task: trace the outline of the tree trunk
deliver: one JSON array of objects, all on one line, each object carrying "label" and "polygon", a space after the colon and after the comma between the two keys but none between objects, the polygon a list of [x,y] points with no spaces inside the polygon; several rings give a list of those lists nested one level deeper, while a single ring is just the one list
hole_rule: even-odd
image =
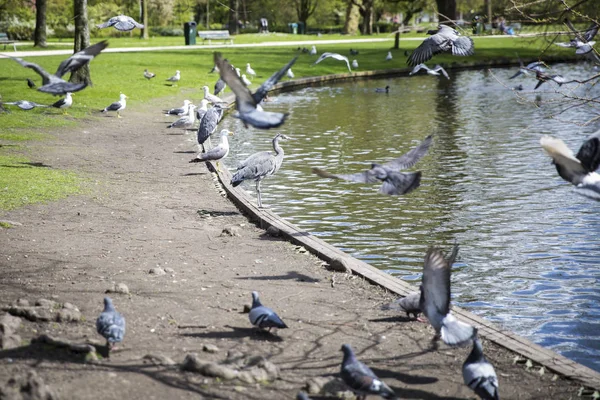
[{"label": "tree trunk", "polygon": [[456,4],[456,0],[436,0],[439,16],[440,23],[450,25],[454,25],[456,18],[456,11],[457,9]]},{"label": "tree trunk", "polygon": [[393,49],[399,49],[400,39],[400,29],[403,29],[400,27],[399,26],[397,32],[396,30],[394,45]]},{"label": "tree trunk", "polygon": [[141,31],[140,38],[146,40],[150,39],[149,38],[148,13],[148,1],[150,0],[140,0],[140,21],[144,26],[144,27]]},{"label": "tree trunk", "polygon": [[46,18],[47,0],[38,0],[35,2],[36,8],[36,24],[34,34],[34,47],[47,47],[46,38]]},{"label": "tree trunk", "polygon": [[343,30],[343,33],[346,34],[355,35],[358,31],[359,22],[360,16],[359,9],[353,2],[349,1],[347,5],[346,14],[346,18]]},{"label": "tree trunk", "polygon": [[229,3],[230,12],[229,13],[229,20],[228,29],[230,34],[237,34],[239,33],[238,26],[238,19],[239,21],[238,12],[238,0],[230,0]]},{"label": "tree trunk", "polygon": [[[90,34],[87,13],[87,0],[74,0],[74,21],[75,27],[74,36],[75,34],[74,43],[74,52],[79,52],[90,45]],[[91,85],[91,81],[89,67],[89,63],[71,74],[70,82],[79,83],[84,83]]]},{"label": "tree trunk", "polygon": [[373,33],[373,8],[371,7],[366,7],[364,11],[363,18],[362,32],[366,35],[372,35]]}]

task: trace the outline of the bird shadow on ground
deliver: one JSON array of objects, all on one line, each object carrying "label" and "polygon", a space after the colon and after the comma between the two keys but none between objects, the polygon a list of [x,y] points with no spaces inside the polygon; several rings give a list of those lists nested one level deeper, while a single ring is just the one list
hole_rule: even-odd
[{"label": "bird shadow on ground", "polygon": [[295,271],[289,271],[287,274],[283,275],[259,276],[238,277],[235,279],[258,280],[295,280],[301,282],[306,282],[313,283],[320,282],[320,279],[315,279],[309,276],[299,273]]},{"label": "bird shadow on ground", "polygon": [[183,136],[186,134],[182,133],[167,133],[164,135],[171,136]]},{"label": "bird shadow on ground", "polygon": [[188,150],[186,151],[175,151],[172,153],[177,154],[195,154],[198,152],[194,150]]},{"label": "bird shadow on ground", "polygon": [[437,400],[466,400],[465,398],[459,397],[453,397],[439,396],[433,393],[428,392],[423,390],[416,389],[402,388],[391,386],[392,390],[397,394],[398,398],[407,399]]},{"label": "bird shadow on ground", "polygon": [[207,174],[209,172],[192,172],[194,173],[189,173],[181,174],[182,177],[199,176]]},{"label": "bird shadow on ground", "polygon": [[71,351],[65,348],[61,348],[47,344],[34,342],[20,347],[0,351],[0,360],[6,360],[10,359],[15,360],[19,359],[28,360],[34,360],[38,364],[44,361],[57,362],[66,362],[83,363],[85,362],[86,354]]},{"label": "bird shadow on ground", "polygon": [[44,168],[52,168],[52,166],[45,164],[41,162],[21,162],[18,164],[28,165],[28,166]]},{"label": "bird shadow on ground", "polygon": [[394,316],[392,317],[388,317],[373,319],[369,319],[369,322],[380,322],[384,323],[391,322],[412,322],[416,320],[413,318],[408,317],[404,316]]},{"label": "bird shadow on ground", "polygon": [[435,377],[431,377],[416,375],[411,375],[396,371],[392,371],[387,369],[371,368],[376,375],[380,378],[392,378],[407,384],[417,384],[421,385],[426,384],[431,384],[439,381],[439,379]]},{"label": "bird shadow on ground", "polygon": [[227,326],[225,327],[233,330],[229,331],[219,331],[192,333],[185,333],[179,334],[182,336],[200,338],[223,339],[240,339],[249,338],[255,341],[266,341],[275,343],[283,341],[283,338],[267,331],[262,331],[255,328],[246,328]]}]

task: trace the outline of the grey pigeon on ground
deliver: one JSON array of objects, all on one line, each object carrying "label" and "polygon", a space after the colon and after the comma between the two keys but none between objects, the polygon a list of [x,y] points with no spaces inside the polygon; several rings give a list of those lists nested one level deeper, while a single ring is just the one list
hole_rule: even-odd
[{"label": "grey pigeon on ground", "polygon": [[406,312],[407,317],[414,316],[417,320],[422,311],[420,307],[420,292],[415,292],[403,297],[398,299],[391,303],[382,306],[382,310],[393,310],[402,312]]},{"label": "grey pigeon on ground", "polygon": [[464,363],[462,367],[464,383],[468,386],[483,400],[499,400],[498,385],[498,380],[493,366],[487,360],[483,354],[483,349],[480,341],[477,337],[473,342],[473,349]]},{"label": "grey pigeon on ground", "polygon": [[215,63],[219,68],[221,77],[225,81],[236,96],[236,106],[238,113],[237,117],[243,121],[245,126],[249,125],[261,129],[268,129],[277,127],[283,124],[288,114],[272,112],[267,112],[257,109],[257,105],[261,102],[271,88],[285,75],[287,71],[295,62],[297,57],[293,59],[281,69],[275,73],[257,89],[255,93],[251,93],[247,87],[225,59],[223,59],[220,53],[215,52],[214,57]]},{"label": "grey pigeon on ground", "polygon": [[386,399],[395,399],[396,396],[392,389],[376,376],[372,370],[363,363],[357,360],[352,349],[349,344],[344,344],[341,349],[344,354],[341,369],[341,377],[344,382],[357,396],[357,400],[365,400],[367,395],[378,395]]},{"label": "grey pigeon on ground", "polygon": [[596,200],[600,200],[600,175],[596,171],[600,165],[600,139],[596,134],[585,141],[576,155],[572,152],[562,140],[545,135],[540,140],[541,146],[552,159],[559,175],[566,181],[571,183],[576,186],[577,193]]},{"label": "grey pigeon on ground", "polygon": [[103,336],[107,341],[107,347],[109,351],[113,348],[115,344],[123,341],[126,326],[125,319],[120,313],[115,310],[112,300],[108,297],[104,297],[104,309],[96,321],[97,332]]},{"label": "grey pigeon on ground", "polygon": [[252,293],[253,302],[251,310],[249,314],[249,319],[252,325],[262,330],[270,330],[274,328],[284,329],[288,327],[275,312],[271,309],[262,305],[260,301],[258,292],[254,291]]},{"label": "grey pigeon on ground", "polygon": [[326,178],[338,179],[362,183],[373,183],[382,182],[379,193],[390,195],[402,195],[410,192],[420,186],[421,173],[420,171],[408,173],[400,172],[400,170],[409,168],[416,164],[427,152],[432,142],[432,134],[425,139],[415,148],[400,157],[383,164],[372,163],[371,169],[362,172],[351,174],[332,174],[324,170],[317,168],[313,168],[312,172],[321,177]]},{"label": "grey pigeon on ground", "polygon": [[30,110],[36,107],[49,107],[49,106],[36,103],[32,101],[22,100],[18,100],[20,101],[12,102],[6,102],[3,104],[10,105],[15,105],[22,109],[23,110]]},{"label": "grey pigeon on ground", "polygon": [[65,60],[61,62],[55,73],[51,74],[35,63],[28,62],[20,58],[11,58],[24,67],[32,69],[42,77],[42,86],[38,88],[38,91],[49,93],[53,95],[65,95],[68,91],[73,93],[84,89],[88,83],[74,83],[63,80],[62,77],[67,73],[76,71],[88,63],[104,49],[108,46],[108,41],[101,41],[82,50],[74,54]]},{"label": "grey pigeon on ground", "polygon": [[455,245],[449,258],[447,260],[442,251],[434,247],[429,248],[425,256],[421,289],[420,307],[423,312],[436,332],[434,341],[440,338],[448,345],[453,347],[458,346],[462,346],[472,341],[476,336],[478,330],[468,324],[460,321],[453,316],[450,311],[450,298],[451,292],[450,287],[451,267],[455,260],[458,253],[458,245]]},{"label": "grey pigeon on ground", "polygon": [[113,27],[120,31],[130,31],[137,27],[138,28],[143,29],[144,25],[137,22],[132,18],[128,16],[124,15],[119,15],[109,19],[108,21],[102,24],[96,25],[97,28],[101,29],[109,27]]},{"label": "grey pigeon on ground", "polygon": [[433,35],[426,39],[412,52],[407,61],[408,65],[413,66],[424,63],[431,59],[434,55],[446,52],[450,52],[456,56],[469,56],[474,54],[474,45],[473,41],[470,37],[460,36],[459,32],[447,25],[439,25],[437,30],[431,30],[426,33]]}]

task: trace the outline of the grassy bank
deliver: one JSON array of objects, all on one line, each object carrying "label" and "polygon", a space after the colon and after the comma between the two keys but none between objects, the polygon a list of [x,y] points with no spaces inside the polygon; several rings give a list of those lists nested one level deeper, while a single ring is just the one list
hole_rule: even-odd
[{"label": "grassy bank", "polygon": [[[37,108],[31,111],[24,111],[12,106],[7,106],[13,111],[8,114],[0,114],[0,145],[0,157],[10,157],[0,164],[0,175],[9,177],[15,182],[32,179],[27,168],[15,168],[6,144],[13,144],[18,141],[43,139],[46,133],[75,126],[82,121],[101,123],[103,116],[98,111],[118,99],[120,91],[129,96],[128,107],[139,107],[156,98],[174,96],[183,92],[191,100],[197,103],[202,97],[201,86],[208,85],[211,89],[218,77],[209,73],[213,65],[213,50],[196,48],[188,50],[164,50],[155,52],[113,53],[102,54],[91,63],[91,72],[94,85],[74,94],[74,104],[66,117],[61,110],[50,108]],[[221,50],[230,61],[244,71],[246,63],[251,63],[258,74],[257,82],[261,82],[295,56],[300,57],[292,69],[297,77],[315,76],[347,72],[346,66],[332,59],[312,67],[316,57],[297,51],[297,46],[274,47],[226,48]],[[511,37],[495,38],[475,37],[476,54],[470,57],[460,58],[447,55],[436,56],[432,62],[446,65],[485,63],[500,59],[515,63],[517,53],[525,60],[538,59],[547,45],[544,39],[526,39]],[[394,42],[390,41],[374,43],[330,44],[316,45],[319,53],[327,51],[349,55],[350,48],[357,49],[360,53],[349,58],[358,60],[359,66],[358,71],[407,68],[405,52],[413,50],[421,41],[401,41],[400,49],[392,51],[394,59],[388,63],[384,58]],[[59,99],[26,87],[26,78],[32,78],[39,85],[42,81],[32,70],[24,68],[10,59],[0,59],[0,77],[2,84],[0,91],[3,101],[30,100],[43,104],[50,104]],[[0,203],[0,208],[11,208],[28,202],[18,202],[19,198],[47,200],[68,192],[45,190],[38,196],[23,196],[25,188],[4,193],[5,202]],[[573,57],[573,50],[552,46],[543,53],[542,59],[555,58],[569,59]],[[66,56],[49,56],[30,59],[52,72]],[[177,69],[181,71],[182,79],[176,87],[169,84],[164,80],[174,74]],[[158,76],[149,82],[142,75],[145,67]],[[36,173],[41,176],[57,172],[40,168]],[[61,186],[65,181],[48,179],[49,185]],[[336,35],[322,37],[322,39],[336,39]],[[248,40],[255,40],[254,35],[248,35]],[[68,184],[74,184],[72,175]],[[296,39],[295,35],[285,35]]]}]

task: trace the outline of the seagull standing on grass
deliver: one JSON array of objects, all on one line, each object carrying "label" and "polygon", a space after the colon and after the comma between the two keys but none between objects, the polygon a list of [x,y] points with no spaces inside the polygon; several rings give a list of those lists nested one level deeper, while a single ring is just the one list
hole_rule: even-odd
[{"label": "seagull standing on grass", "polygon": [[143,76],[148,80],[150,80],[156,76],[154,73],[150,72],[146,69],[145,68]]},{"label": "seagull standing on grass", "polygon": [[73,102],[72,98],[72,94],[71,92],[67,92],[65,98],[60,100],[59,100],[53,104],[52,103],[52,107],[63,109],[65,116],[67,113],[66,109],[72,106]]},{"label": "seagull standing on grass", "polygon": [[111,299],[108,297],[104,297],[104,309],[96,321],[97,332],[103,336],[107,341],[107,350],[109,355],[116,343],[122,342],[125,332],[126,325],[125,318],[118,312],[115,309]]},{"label": "seagull standing on grass", "polygon": [[313,56],[317,55],[317,51],[316,46],[313,45],[311,48],[310,52],[308,53],[312,56]]},{"label": "seagull standing on grass", "polygon": [[356,394],[358,400],[365,400],[367,395],[378,395],[386,399],[396,399],[396,395],[392,389],[376,376],[374,372],[362,362],[358,361],[350,345],[344,344],[341,349],[344,353],[341,368],[341,377],[345,384]]},{"label": "seagull standing on grass", "polygon": [[252,325],[261,330],[268,330],[270,332],[272,328],[284,329],[288,327],[275,312],[271,309],[262,305],[261,301],[260,301],[258,292],[254,291],[252,293],[252,307],[249,314],[249,319]]},{"label": "seagull standing on grass", "polygon": [[217,168],[220,172],[220,160],[224,159],[229,154],[229,149],[228,136],[235,134],[227,129],[223,129],[221,132],[221,140],[218,145],[203,153],[199,153],[195,158],[190,161],[190,163],[195,163],[209,161],[216,161]]},{"label": "seagull standing on grass", "polygon": [[386,56],[386,61],[391,61],[393,58],[391,50],[390,52],[389,50]]},{"label": "seagull standing on grass", "polygon": [[464,363],[462,368],[464,383],[468,386],[483,400],[499,400],[498,386],[498,380],[493,366],[488,362],[483,353],[483,349],[480,341],[477,337],[473,342],[473,349]]},{"label": "seagull standing on grass", "polygon": [[288,70],[286,74],[289,79],[294,79],[295,76],[291,68],[289,69]]},{"label": "seagull standing on grass", "polygon": [[175,74],[176,75],[174,75],[166,80],[167,81],[172,83],[172,85],[174,85],[178,82],[179,82],[181,78],[179,69],[178,71],[177,69]]},{"label": "seagull standing on grass", "polygon": [[104,113],[105,113],[109,111],[115,111],[117,114],[117,118],[121,118],[120,112],[124,110],[126,107],[126,99],[128,98],[125,94],[121,93],[120,96],[120,100],[116,102],[113,103],[102,110],[100,111]]},{"label": "seagull standing on grass", "polygon": [[462,36],[454,29],[446,25],[439,25],[437,30],[431,30],[427,32],[431,36],[423,41],[410,55],[407,62],[411,66],[415,66],[426,62],[431,59],[434,55],[446,52],[450,52],[456,56],[469,56],[474,54],[474,45],[473,41],[470,37]]},{"label": "seagull standing on grass", "polygon": [[96,26],[97,28],[101,29],[109,27],[113,27],[117,30],[127,32],[125,31],[130,31],[137,27],[138,28],[143,29],[144,25],[137,22],[132,18],[128,16],[124,15],[118,15],[118,16],[110,18],[107,22]]},{"label": "seagull standing on grass", "polygon": [[442,66],[438,64],[432,69],[428,67],[424,64],[418,64],[418,65],[413,68],[413,70],[408,74],[412,76],[421,70],[425,70],[429,75],[440,76],[440,72],[445,78],[450,79],[449,75],[446,71]]},{"label": "seagull standing on grass", "polygon": [[325,52],[317,59],[313,65],[313,66],[328,58],[332,58],[340,61],[344,61],[346,64],[349,71],[350,72],[352,72],[349,61],[347,57],[337,53]]},{"label": "seagull standing on grass", "polygon": [[251,63],[247,63],[246,68],[246,74],[252,79],[254,79],[256,77],[256,73],[252,68],[250,64]]},{"label": "seagull standing on grass", "polygon": [[355,58],[352,62],[352,68],[356,69],[360,66],[359,65],[356,59]]}]

